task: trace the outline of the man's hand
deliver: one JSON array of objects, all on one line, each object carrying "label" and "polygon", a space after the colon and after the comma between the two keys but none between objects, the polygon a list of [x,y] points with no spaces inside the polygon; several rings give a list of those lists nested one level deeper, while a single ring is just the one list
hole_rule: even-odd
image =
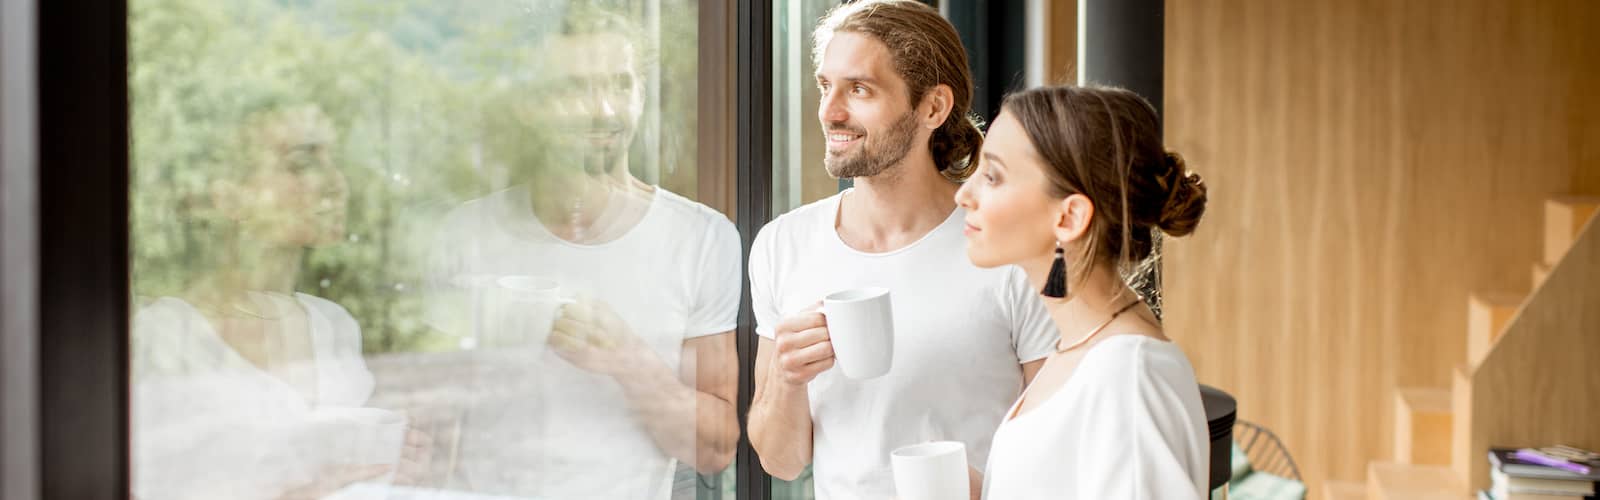
[{"label": "man's hand", "polygon": [[776,351],[772,368],[783,382],[793,385],[805,385],[823,372],[834,366],[835,359],[825,316],[817,310],[820,304],[816,304],[800,313],[783,319],[775,328],[775,341]]},{"label": "man's hand", "polygon": [[554,352],[572,364],[588,372],[616,377],[627,373],[654,354],[638,337],[633,334],[625,322],[603,302],[580,297],[576,303],[564,305],[554,325],[548,343]]}]

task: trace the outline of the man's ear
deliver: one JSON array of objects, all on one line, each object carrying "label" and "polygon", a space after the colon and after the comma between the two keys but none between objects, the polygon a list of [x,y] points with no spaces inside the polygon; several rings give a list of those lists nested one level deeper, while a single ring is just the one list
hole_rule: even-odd
[{"label": "man's ear", "polygon": [[953,93],[950,86],[943,84],[939,84],[928,90],[924,95],[918,109],[918,118],[921,125],[930,130],[937,129],[945,123],[953,109]]}]

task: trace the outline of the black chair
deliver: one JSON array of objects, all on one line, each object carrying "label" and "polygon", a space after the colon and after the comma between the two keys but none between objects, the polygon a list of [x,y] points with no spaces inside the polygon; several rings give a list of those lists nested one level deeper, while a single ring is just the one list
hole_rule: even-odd
[{"label": "black chair", "polygon": [[1295,462],[1279,438],[1269,430],[1257,424],[1241,420],[1236,422],[1234,431],[1235,441],[1249,460],[1252,470],[1264,472],[1278,476],[1303,482]]}]

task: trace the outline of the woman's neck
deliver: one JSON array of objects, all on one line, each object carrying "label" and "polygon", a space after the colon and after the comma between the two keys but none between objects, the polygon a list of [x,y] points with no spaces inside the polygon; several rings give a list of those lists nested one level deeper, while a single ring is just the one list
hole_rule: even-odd
[{"label": "woman's neck", "polygon": [[230,257],[223,262],[213,274],[201,280],[196,292],[216,298],[230,297],[245,292],[277,293],[287,295],[293,293],[299,274],[304,248],[295,246],[253,245],[242,242]]},{"label": "woman's neck", "polygon": [[[1069,294],[1064,298],[1040,297],[1064,341],[1069,344],[1075,342],[1098,326],[1112,319],[1117,312],[1139,298],[1110,266],[1100,265],[1090,270],[1087,275],[1067,274]],[[1035,290],[1042,290],[1053,262],[1053,256],[1021,264]],[[1145,316],[1144,307],[1136,306],[1123,315]]]}]

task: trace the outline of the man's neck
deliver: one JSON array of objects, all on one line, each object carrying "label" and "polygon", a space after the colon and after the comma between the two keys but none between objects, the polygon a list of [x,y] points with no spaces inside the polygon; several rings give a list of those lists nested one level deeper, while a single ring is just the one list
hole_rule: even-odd
[{"label": "man's neck", "polygon": [[879,175],[855,179],[855,189],[842,198],[835,228],[846,243],[859,250],[873,252],[891,251],[913,243],[946,220],[955,208],[953,197],[959,185],[946,179],[934,167],[925,150],[907,158]]},{"label": "man's neck", "polygon": [[[638,223],[642,207],[648,205],[654,188],[639,181],[623,168],[619,168],[603,175],[569,174],[538,176],[526,187],[531,203],[529,207],[540,224],[557,237],[575,243],[594,243],[612,236],[624,233]],[[615,216],[601,219],[608,214]]]}]

